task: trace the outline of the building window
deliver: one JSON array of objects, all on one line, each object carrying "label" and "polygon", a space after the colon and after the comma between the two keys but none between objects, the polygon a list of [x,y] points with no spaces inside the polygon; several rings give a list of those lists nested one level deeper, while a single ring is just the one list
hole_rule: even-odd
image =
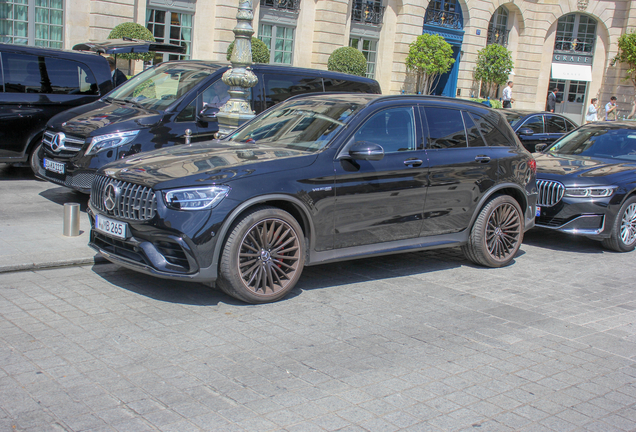
[{"label": "building window", "polygon": [[157,42],[174,44],[186,47],[186,53],[182,55],[178,54],[162,53],[156,53],[153,62],[155,64],[170,60],[191,59],[192,29],[193,15],[191,14],[167,11],[155,9],[147,9],[146,13],[147,19],[147,28],[151,31]]},{"label": "building window", "polygon": [[349,46],[353,47],[361,51],[365,57],[367,61],[367,66],[366,77],[370,78],[374,78],[375,72],[377,52],[377,40],[368,39],[360,37],[355,36],[351,36],[350,39]]},{"label": "building window", "polygon": [[271,8],[284,10],[295,11],[297,12],[299,10],[300,0],[261,0],[260,3],[261,7]]},{"label": "building window", "polygon": [[424,24],[446,27],[457,29],[462,29],[463,27],[462,17],[460,5],[457,2],[457,0],[431,0],[427,8],[425,16]]},{"label": "building window", "polygon": [[294,28],[273,24],[261,24],[258,38],[263,41],[267,46],[270,52],[270,63],[291,65],[293,60],[293,44]]},{"label": "building window", "polygon": [[487,44],[496,44],[504,46],[508,46],[508,41],[509,31],[507,27],[509,12],[503,5],[496,10],[491,19],[488,27]]},{"label": "building window", "polygon": [[596,37],[596,21],[586,15],[574,14],[570,14],[561,17],[558,21],[557,27],[557,31],[554,50],[560,52],[570,52],[587,53],[592,54],[594,47],[594,41]]},{"label": "building window", "polygon": [[64,23],[63,10],[63,0],[3,0],[0,4],[0,42],[9,43],[40,46],[44,47],[63,48],[63,27]]},{"label": "building window", "polygon": [[385,7],[382,6],[382,2],[378,0],[354,0],[352,7],[352,21],[367,24],[378,25],[382,24]]}]

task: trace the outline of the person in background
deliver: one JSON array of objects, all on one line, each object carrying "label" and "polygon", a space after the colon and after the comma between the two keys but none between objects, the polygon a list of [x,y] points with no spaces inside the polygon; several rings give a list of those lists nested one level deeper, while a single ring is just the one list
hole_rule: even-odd
[{"label": "person in background", "polygon": [[610,98],[610,102],[607,103],[605,107],[605,120],[608,121],[616,121],[617,119],[617,108],[616,103],[617,99],[614,95]]},{"label": "person in background", "polygon": [[502,94],[503,108],[511,108],[511,103],[515,102],[514,101],[512,97],[512,91],[513,85],[514,85],[512,81],[508,81],[507,85],[504,89]]},{"label": "person in background", "polygon": [[109,64],[111,72],[111,79],[113,84],[113,88],[114,88],[124,83],[127,79],[126,75],[118,69],[116,67],[116,60],[112,57],[106,57]]},{"label": "person in background", "polygon": [[550,93],[549,92],[547,103],[548,111],[550,112],[554,112],[557,101],[557,97],[556,96],[559,90],[558,87],[554,87]]},{"label": "person in background", "polygon": [[590,123],[598,120],[597,113],[598,113],[597,98],[592,98],[586,114],[586,123]]}]

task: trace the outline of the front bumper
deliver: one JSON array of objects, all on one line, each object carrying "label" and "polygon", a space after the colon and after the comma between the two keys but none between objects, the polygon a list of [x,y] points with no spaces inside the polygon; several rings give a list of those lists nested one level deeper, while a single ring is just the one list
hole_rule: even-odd
[{"label": "front bumper", "polygon": [[[96,174],[96,170],[75,170],[70,160],[66,159],[58,159],[45,154],[43,146],[40,147],[36,155],[35,163],[38,169],[35,174],[38,178],[73,189],[86,194],[90,194],[91,186]],[[45,157],[64,164],[65,168],[65,174],[60,174],[55,172],[49,171],[44,168],[44,159]]]},{"label": "front bumper", "polygon": [[614,197],[602,198],[571,198],[565,197],[553,207],[541,207],[541,213],[535,220],[535,226],[559,231],[575,235],[579,235],[597,239],[602,239],[610,236],[612,225],[617,212],[616,208],[621,206],[613,204]]}]

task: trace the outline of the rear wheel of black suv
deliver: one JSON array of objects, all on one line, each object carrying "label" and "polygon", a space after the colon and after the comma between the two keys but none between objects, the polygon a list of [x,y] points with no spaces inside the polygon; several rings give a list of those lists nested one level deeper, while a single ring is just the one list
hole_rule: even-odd
[{"label": "rear wheel of black suv", "polygon": [[617,215],[613,225],[610,237],[602,241],[602,245],[606,248],[619,252],[628,252],[636,249],[636,197],[631,197],[622,205]]},{"label": "rear wheel of black suv", "polygon": [[304,265],[304,239],[303,232],[297,221],[288,213],[276,207],[256,207],[234,225],[224,247],[219,268],[220,272],[217,284],[227,294],[248,303],[263,303],[276,301],[284,297],[294,287],[301,275]]},{"label": "rear wheel of black suv", "polygon": [[492,198],[487,202],[480,212],[472,227],[468,242],[462,249],[466,257],[474,263],[488,267],[502,267],[508,265],[514,258],[523,240],[523,215],[520,207],[516,200],[507,195],[501,195]]}]

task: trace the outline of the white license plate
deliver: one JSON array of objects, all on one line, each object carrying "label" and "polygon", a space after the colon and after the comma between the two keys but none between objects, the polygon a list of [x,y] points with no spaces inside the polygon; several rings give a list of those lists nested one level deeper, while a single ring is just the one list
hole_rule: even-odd
[{"label": "white license plate", "polygon": [[541,215],[541,208],[542,207],[538,206],[536,208],[536,217],[540,217]]},{"label": "white license plate", "polygon": [[46,158],[44,158],[44,168],[49,171],[61,174],[65,174],[65,164],[63,163],[53,161]]},{"label": "white license plate", "polygon": [[127,239],[127,223],[121,222],[105,217],[101,215],[96,215],[95,225],[95,229],[98,231],[111,236],[123,239]]}]

